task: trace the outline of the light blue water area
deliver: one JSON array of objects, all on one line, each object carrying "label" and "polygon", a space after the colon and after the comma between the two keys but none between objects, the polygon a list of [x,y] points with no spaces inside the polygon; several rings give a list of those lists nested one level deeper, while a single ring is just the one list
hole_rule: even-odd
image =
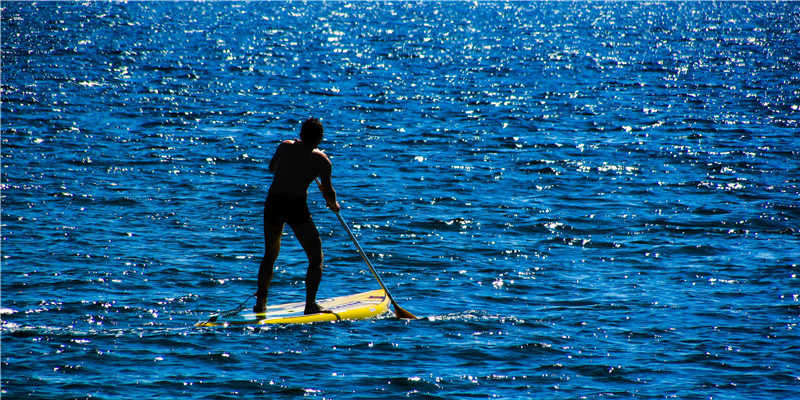
[{"label": "light blue water area", "polygon": [[[611,397],[717,399],[794,399],[800,387],[800,266],[800,10],[794,2],[479,2],[368,3],[354,2],[9,2],[2,2],[2,397],[7,398],[294,398],[300,396],[335,399],[414,398],[569,399]],[[301,122],[311,115],[322,119],[343,215],[401,306],[424,318],[406,322],[395,318],[254,329],[198,329],[191,326],[214,312],[232,308],[252,294],[263,247],[260,212],[271,179],[266,167],[279,141],[296,137]],[[314,187],[309,203],[323,238],[327,264],[319,296],[330,297],[378,288],[351,242]],[[305,257],[288,228],[269,300],[273,303],[303,300]]]}]

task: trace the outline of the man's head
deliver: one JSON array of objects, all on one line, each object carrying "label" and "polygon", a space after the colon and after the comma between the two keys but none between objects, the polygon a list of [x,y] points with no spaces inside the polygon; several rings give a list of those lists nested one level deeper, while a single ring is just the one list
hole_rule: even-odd
[{"label": "man's head", "polygon": [[300,135],[300,139],[304,142],[310,143],[312,144],[322,140],[323,136],[323,128],[322,124],[318,119],[311,117],[305,121],[302,125]]}]

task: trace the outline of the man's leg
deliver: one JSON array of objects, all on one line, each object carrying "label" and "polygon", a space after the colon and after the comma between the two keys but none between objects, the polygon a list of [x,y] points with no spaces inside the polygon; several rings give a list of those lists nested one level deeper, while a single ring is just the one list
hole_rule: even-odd
[{"label": "man's leg", "polygon": [[265,252],[260,265],[258,275],[258,288],[256,305],[254,307],[254,312],[263,312],[266,310],[267,298],[267,294],[273,275],[274,265],[280,252],[281,242],[281,238],[284,226],[283,224],[276,225],[264,223]]},{"label": "man's leg", "polygon": [[306,278],[306,301],[305,314],[312,314],[326,311],[316,305],[316,296],[321,280],[323,268],[323,255],[320,236],[316,227],[312,219],[308,220],[294,227],[293,232],[301,244],[308,258],[309,262]]}]

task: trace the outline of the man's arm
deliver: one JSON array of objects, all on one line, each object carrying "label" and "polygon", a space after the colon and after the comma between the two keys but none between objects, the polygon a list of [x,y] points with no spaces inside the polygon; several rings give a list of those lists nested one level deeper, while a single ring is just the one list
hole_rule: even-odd
[{"label": "man's arm", "polygon": [[321,192],[327,203],[327,206],[333,211],[338,213],[340,211],[340,207],[337,201],[337,196],[332,184],[331,174],[332,168],[330,161],[326,158],[327,162],[323,164],[323,168],[320,174],[320,183],[319,187]]},{"label": "man's arm", "polygon": [[271,173],[275,173],[277,166],[277,161],[280,156],[280,155],[285,149],[285,148],[291,144],[291,141],[283,141],[278,147],[276,150],[274,155],[270,161],[269,166],[269,170]]}]

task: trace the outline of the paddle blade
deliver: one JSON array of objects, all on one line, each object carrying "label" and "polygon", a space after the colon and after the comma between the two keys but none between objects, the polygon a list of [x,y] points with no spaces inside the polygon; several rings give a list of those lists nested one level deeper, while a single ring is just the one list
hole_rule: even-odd
[{"label": "paddle blade", "polygon": [[393,305],[394,307],[396,317],[403,319],[419,319],[416,316],[394,303]]}]

